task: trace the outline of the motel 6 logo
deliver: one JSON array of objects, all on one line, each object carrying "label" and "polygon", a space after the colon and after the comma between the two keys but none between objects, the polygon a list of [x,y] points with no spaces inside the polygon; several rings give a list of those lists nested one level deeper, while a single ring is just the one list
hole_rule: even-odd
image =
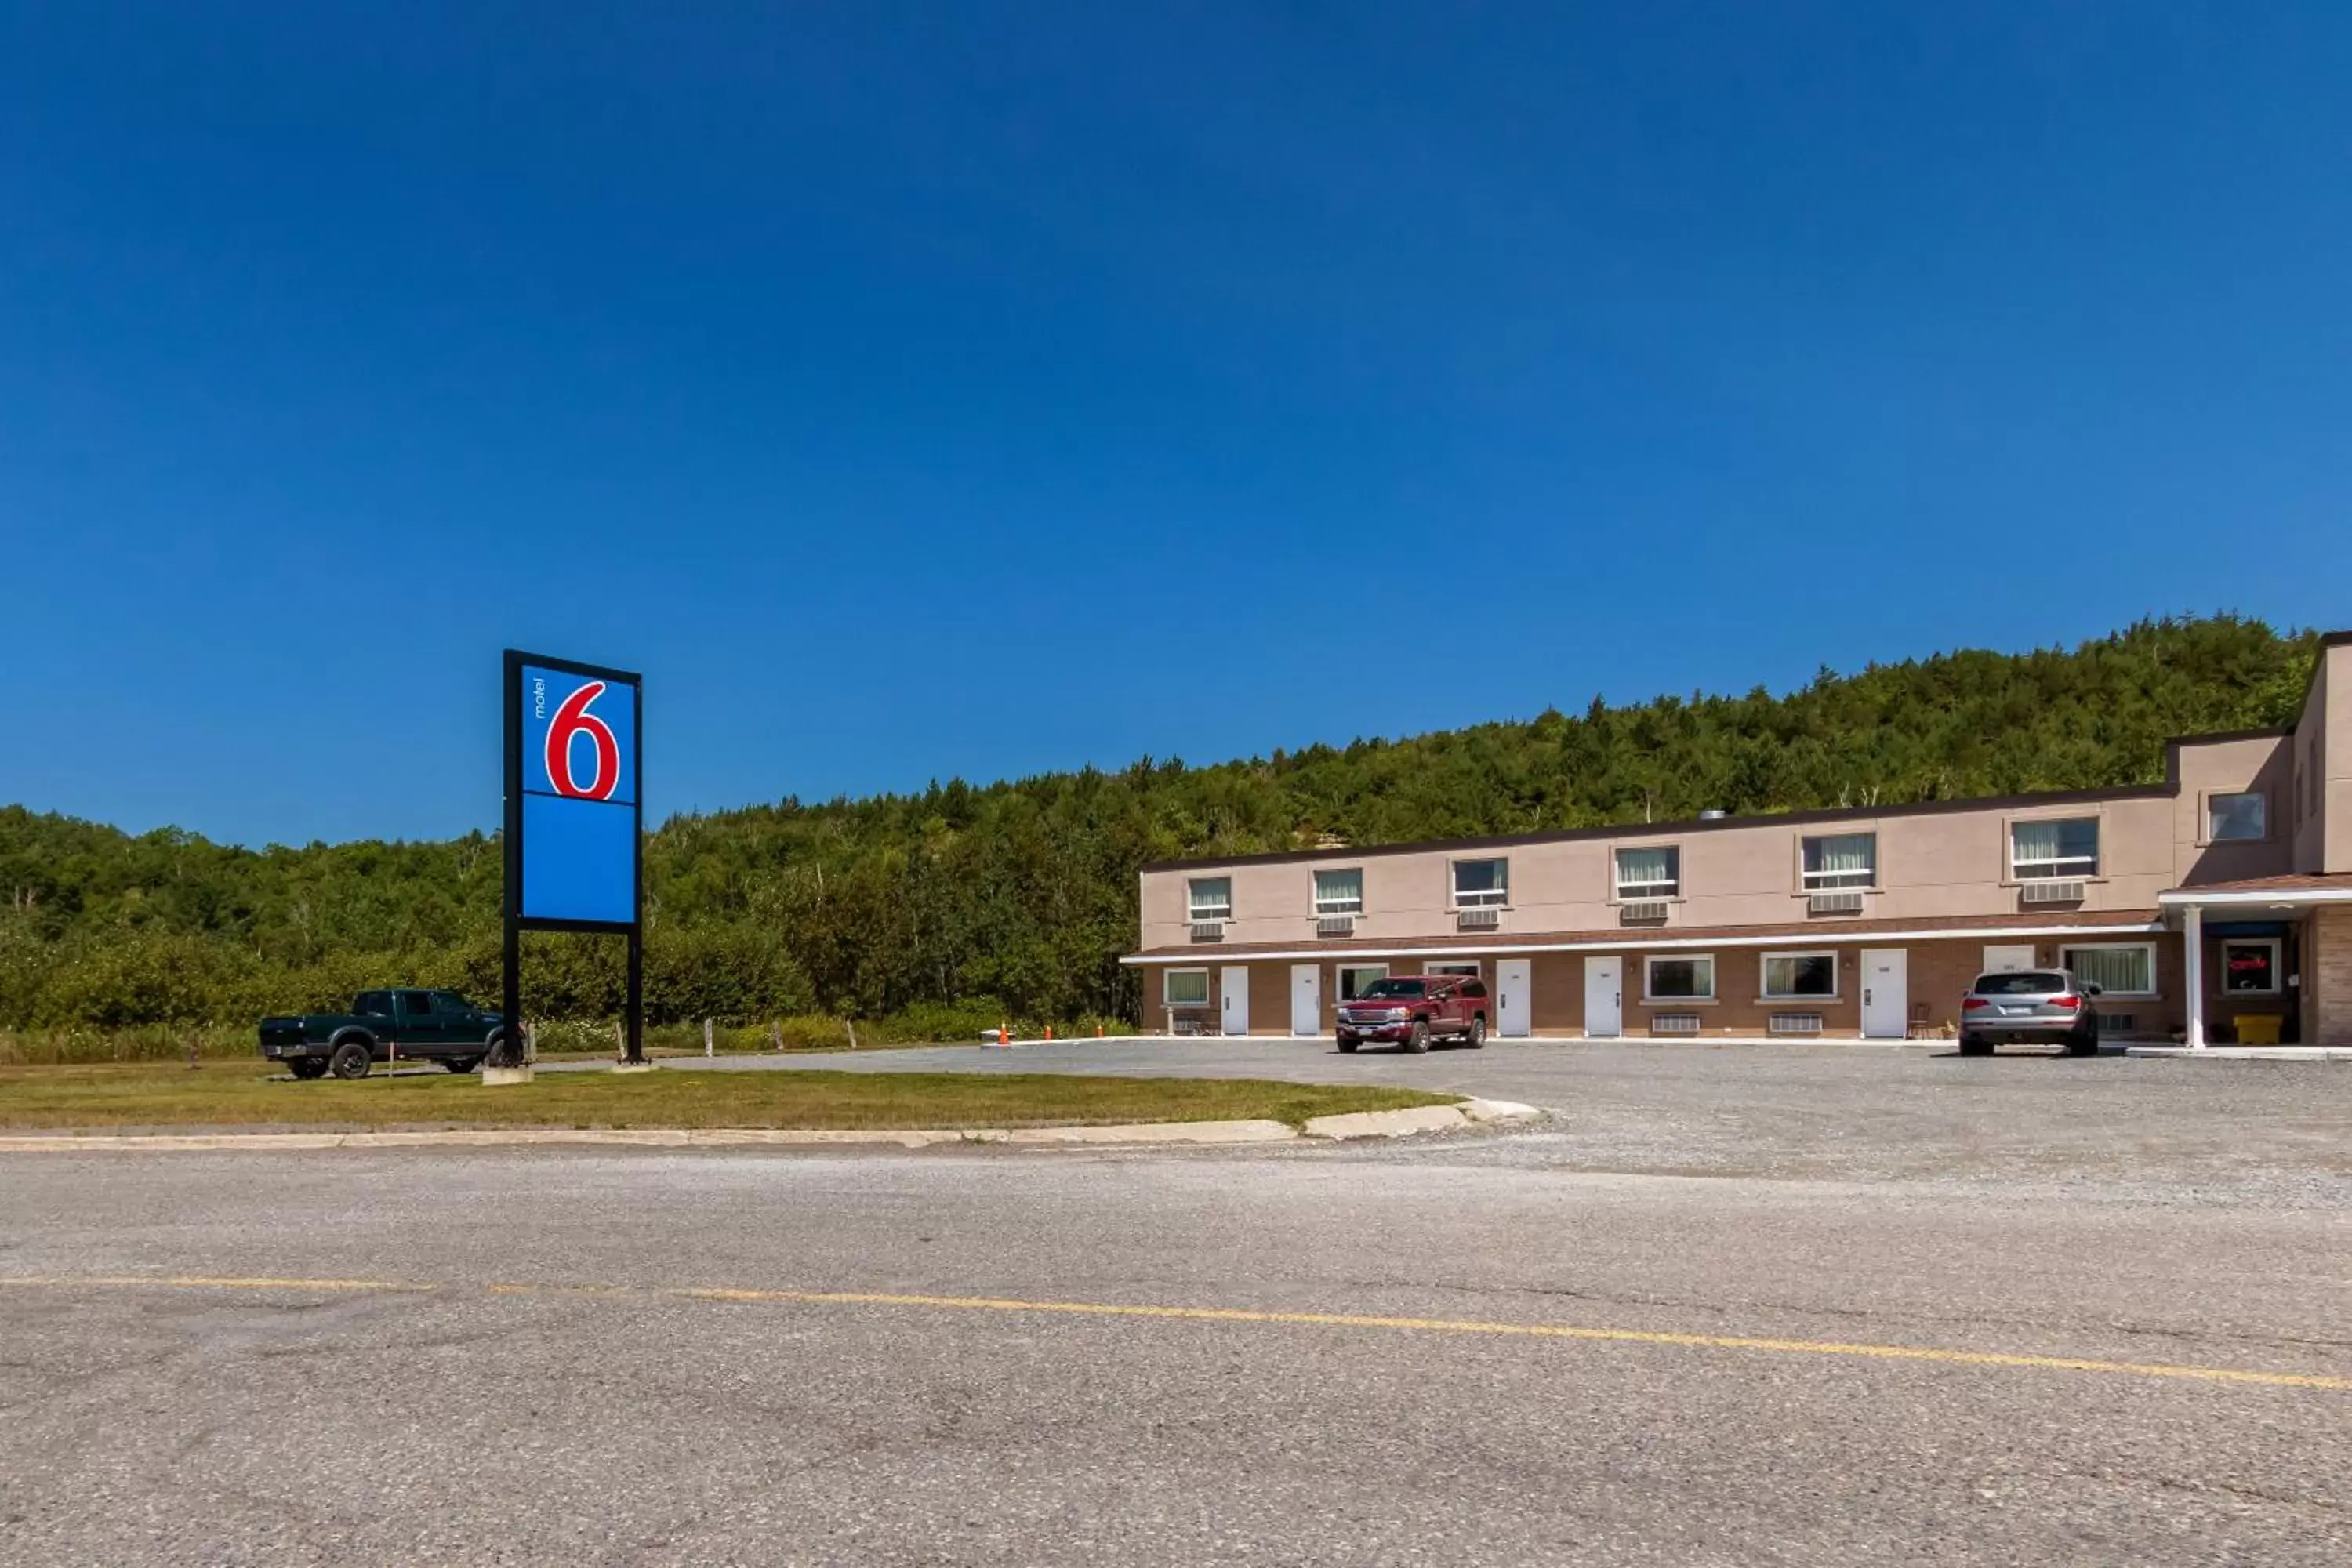
[{"label": "motel 6 logo", "polygon": [[604,801],[611,798],[622,777],[619,746],[613,730],[592,708],[608,689],[605,681],[590,679],[574,689],[560,704],[547,724],[542,763],[555,794],[565,797]]}]

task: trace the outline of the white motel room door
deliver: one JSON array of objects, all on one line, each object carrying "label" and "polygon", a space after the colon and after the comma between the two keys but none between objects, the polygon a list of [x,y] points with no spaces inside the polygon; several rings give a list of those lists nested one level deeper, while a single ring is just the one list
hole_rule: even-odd
[{"label": "white motel room door", "polygon": [[1531,1007],[1530,1003],[1531,968],[1530,960],[1497,960],[1496,988],[1497,1030],[1503,1037],[1528,1037],[1531,1033]]},{"label": "white motel room door", "polygon": [[1321,1033],[1320,966],[1309,963],[1292,966],[1292,1009],[1291,1030],[1294,1036],[1316,1036]]},{"label": "white motel room door", "polygon": [[1249,972],[1246,966],[1228,966],[1222,971],[1222,1033],[1231,1036],[1246,1035],[1249,1031],[1249,1007],[1248,995]]},{"label": "white motel room door", "polygon": [[1588,957],[1585,962],[1585,1033],[1588,1037],[1617,1037],[1622,1032],[1622,959],[1618,957]]},{"label": "white motel room door", "polygon": [[1902,949],[1864,950],[1861,954],[1863,988],[1862,1024],[1864,1038],[1903,1038],[1906,1037],[1908,1017],[1906,951]]}]

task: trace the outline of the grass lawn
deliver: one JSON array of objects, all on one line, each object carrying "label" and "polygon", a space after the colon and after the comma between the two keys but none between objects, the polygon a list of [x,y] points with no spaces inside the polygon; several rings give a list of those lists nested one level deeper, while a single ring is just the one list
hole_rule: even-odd
[{"label": "grass lawn", "polygon": [[160,1063],[0,1068],[0,1130],[172,1128],[326,1129],[468,1126],[639,1128],[966,1128],[1260,1119],[1296,1123],[1328,1114],[1455,1103],[1455,1097],[1381,1087],[1327,1087],[1254,1080],[995,1074],[896,1074],[792,1070],[703,1072],[666,1068],[651,1074],[542,1073],[530,1085],[488,1090],[474,1075],[425,1074],[298,1083],[268,1063],[212,1064],[196,1068]]}]

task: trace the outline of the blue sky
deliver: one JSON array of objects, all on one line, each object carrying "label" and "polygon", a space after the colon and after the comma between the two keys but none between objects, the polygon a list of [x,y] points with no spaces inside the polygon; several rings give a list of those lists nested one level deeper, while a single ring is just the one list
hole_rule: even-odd
[{"label": "blue sky", "polygon": [[497,820],[497,655],[509,644],[646,670],[650,814],[1172,755],[1201,761],[1697,689],[1738,690],[1954,647],[2067,643],[2150,614],[2232,608],[2291,625],[2352,625],[2352,331],[2342,264],[2352,249],[2352,8],[2336,5],[0,5],[0,801],[247,842],[446,835]]}]

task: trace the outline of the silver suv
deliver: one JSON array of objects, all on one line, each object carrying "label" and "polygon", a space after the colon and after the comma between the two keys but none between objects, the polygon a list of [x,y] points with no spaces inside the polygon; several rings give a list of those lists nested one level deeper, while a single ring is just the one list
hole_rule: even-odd
[{"label": "silver suv", "polygon": [[2061,969],[1979,974],[1963,1000],[1958,1047],[1961,1055],[1988,1055],[2000,1042],[2062,1043],[2071,1056],[2095,1055],[2098,1046],[2098,1014],[2093,1001],[2102,991],[2095,984],[2079,983],[2072,972]]}]

